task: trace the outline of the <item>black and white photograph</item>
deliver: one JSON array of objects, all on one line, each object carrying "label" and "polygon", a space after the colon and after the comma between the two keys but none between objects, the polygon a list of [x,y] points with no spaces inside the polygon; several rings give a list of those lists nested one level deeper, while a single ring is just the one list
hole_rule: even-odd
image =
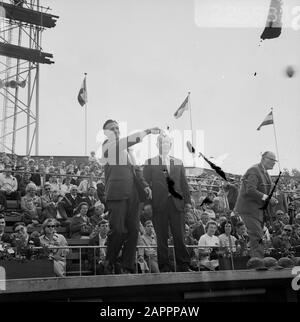
[{"label": "black and white photograph", "polygon": [[214,302],[299,302],[300,296],[300,0],[0,0],[0,312],[6,303],[79,303],[71,313],[84,309],[81,303],[95,303],[84,319],[117,318],[200,318],[213,309],[204,305]]}]

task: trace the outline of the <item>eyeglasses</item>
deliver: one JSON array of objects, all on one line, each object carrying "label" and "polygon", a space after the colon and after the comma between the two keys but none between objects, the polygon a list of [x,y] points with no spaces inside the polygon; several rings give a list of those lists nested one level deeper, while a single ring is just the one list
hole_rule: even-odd
[{"label": "eyeglasses", "polygon": [[282,229],[287,232],[292,232],[292,230],[288,229]]},{"label": "eyeglasses", "polygon": [[54,225],[47,225],[47,228],[56,228],[58,226]]}]

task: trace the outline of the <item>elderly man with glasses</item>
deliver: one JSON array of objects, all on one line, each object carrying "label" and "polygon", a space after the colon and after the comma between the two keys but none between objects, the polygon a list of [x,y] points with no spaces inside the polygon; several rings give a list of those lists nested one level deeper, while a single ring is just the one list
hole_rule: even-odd
[{"label": "elderly man with glasses", "polygon": [[[250,241],[250,249],[251,257],[256,257],[263,258],[264,256],[263,234],[264,220],[264,211],[260,208],[262,208],[273,186],[273,183],[271,178],[267,171],[272,169],[277,161],[274,153],[269,151],[262,154],[261,162],[249,168],[246,172],[242,179],[242,182],[235,208],[235,211],[239,213],[243,221],[246,225]],[[266,213],[270,214],[270,206],[275,206],[278,202],[276,198],[272,197]]]}]

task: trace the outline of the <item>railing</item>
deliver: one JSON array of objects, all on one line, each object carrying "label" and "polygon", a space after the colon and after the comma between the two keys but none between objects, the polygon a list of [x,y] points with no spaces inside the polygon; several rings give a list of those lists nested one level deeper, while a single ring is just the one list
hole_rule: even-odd
[{"label": "railing", "polygon": [[[219,247],[221,246],[215,247],[207,246],[189,245],[185,245],[189,249],[193,249],[196,255],[198,271],[200,271],[201,266],[200,263],[201,258],[199,258],[199,250],[205,250],[205,254],[204,257],[209,257],[213,250],[219,251],[221,253],[225,251],[227,256],[222,258],[230,258],[232,267],[234,270],[234,253],[238,246]],[[56,247],[52,246],[47,248],[50,250],[68,249],[71,250],[79,250],[79,276],[83,275],[82,262],[83,262],[82,255],[88,255],[83,253],[83,249],[84,250],[88,251],[89,249],[93,249],[93,259],[94,275],[96,275],[97,269],[96,254],[96,250],[99,249],[99,251],[107,249],[107,246],[95,246],[79,245],[74,246],[58,246]],[[138,273],[138,249],[157,249],[157,246],[137,246],[136,257],[136,270]],[[175,250],[174,245],[167,246],[172,250],[172,254],[174,265],[174,270],[176,273],[176,261]],[[43,247],[34,247],[33,250],[39,250],[43,249]],[[77,271],[67,271],[67,274],[73,273],[77,273]],[[151,273],[151,264],[148,264],[149,270],[150,271],[146,273]],[[144,257],[144,259],[147,263],[147,258]],[[223,257],[219,254],[219,258]],[[66,260],[68,260],[68,256],[66,256]],[[158,256],[155,253],[154,256]]]}]

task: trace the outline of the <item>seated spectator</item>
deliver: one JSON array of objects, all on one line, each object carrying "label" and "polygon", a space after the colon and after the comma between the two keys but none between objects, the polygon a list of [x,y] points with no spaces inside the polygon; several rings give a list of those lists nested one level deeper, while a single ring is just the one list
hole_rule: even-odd
[{"label": "seated spectator", "polygon": [[289,217],[288,213],[284,213],[281,218],[282,223],[285,225],[289,225],[290,223],[290,215]]},{"label": "seated spectator", "polygon": [[92,233],[92,226],[89,219],[87,215],[88,209],[88,204],[84,202],[83,202],[81,203],[80,203],[75,212],[75,216],[71,219],[70,228],[71,234],[71,238],[75,239],[86,238]]},{"label": "seated spectator", "polygon": [[88,188],[87,195],[87,196],[82,198],[82,201],[87,203],[89,208],[88,213],[88,217],[90,217],[94,214],[95,206],[96,202],[99,200],[97,196],[95,187],[91,186]]},{"label": "seated spectator", "polygon": [[283,216],[284,218],[284,213],[282,210],[278,210],[273,218],[272,223],[269,228],[269,232],[271,233],[273,237],[280,235],[284,226],[284,223],[282,222]]},{"label": "seated spectator", "polygon": [[32,237],[28,235],[27,228],[24,223],[20,222],[22,223],[16,223],[14,226],[14,232],[12,235],[12,241],[11,243],[12,247],[16,247],[22,255],[24,250],[25,252],[27,251],[23,249],[27,247],[28,246],[32,246],[39,247],[40,243],[39,238],[35,238],[34,235]]},{"label": "seated spectator", "polygon": [[236,250],[236,238],[231,234],[232,232],[232,226],[230,222],[228,221],[223,221],[220,228],[221,228],[220,231],[219,239],[220,247],[224,248],[230,252],[235,252]]},{"label": "seated spectator", "polygon": [[[47,218],[44,222],[42,226],[42,236],[39,237],[41,246],[57,247],[61,247],[68,246],[68,244],[64,236],[60,234],[56,233],[56,228],[58,224],[56,220],[52,218]],[[54,264],[54,273],[59,277],[64,277],[66,272],[66,258],[69,252],[68,248],[63,249],[51,249],[49,258],[52,259]]]},{"label": "seated spectator", "polygon": [[294,225],[300,226],[300,213],[297,213],[295,216],[294,221]]},{"label": "seated spectator", "polygon": [[293,247],[297,247],[297,249],[300,245],[300,225],[294,225],[294,230],[293,228],[294,232],[293,237],[291,243],[291,244]]},{"label": "seated spectator", "polygon": [[11,236],[9,234],[5,233],[5,229],[6,225],[5,218],[4,214],[0,213],[0,244],[2,243],[6,243],[11,244],[12,240]]},{"label": "seated spectator", "polygon": [[[95,190],[96,192],[97,186],[95,178],[95,176],[92,172],[90,175],[90,178],[84,178],[80,183],[78,187],[78,192],[85,196],[88,194],[88,191],[90,187],[93,187]],[[88,174],[89,173],[85,174],[88,175]]]},{"label": "seated spectator", "polygon": [[46,183],[44,189],[43,188],[43,193],[41,197],[42,208],[42,212],[43,222],[48,218],[57,218],[58,220],[58,214],[57,205],[60,200],[58,191],[54,190],[55,191],[51,191],[51,185],[48,183]]},{"label": "seated spectator", "polygon": [[198,241],[199,241],[200,237],[205,234],[205,227],[209,220],[209,214],[205,212],[204,211],[201,215],[201,221],[198,222],[192,229],[192,237]]},{"label": "seated spectator", "polygon": [[185,208],[185,223],[189,225],[190,226],[196,224],[198,220],[198,218],[194,211],[193,210],[192,205],[188,204],[187,205]]},{"label": "seated spectator", "polygon": [[26,192],[26,188],[29,183],[34,183],[31,179],[31,174],[29,172],[25,172],[21,177],[18,185],[18,189],[21,197],[25,196]]},{"label": "seated spectator", "polygon": [[138,262],[140,265],[142,271],[144,270],[146,271],[144,264],[145,260],[147,264],[146,267],[150,269],[148,270],[152,273],[159,273],[158,261],[157,256],[157,241],[152,221],[148,220],[149,221],[146,221],[144,226],[145,230],[145,234],[139,236],[138,245],[139,246],[145,246],[145,248],[139,248],[138,251]]},{"label": "seated spectator", "polygon": [[[187,250],[189,254],[190,260],[191,258],[190,267],[194,270],[198,270],[198,261],[197,259],[198,255],[198,251],[197,247],[195,248],[191,247],[187,247]],[[184,237],[185,245],[187,246],[191,246],[198,245],[198,240],[192,237],[192,228],[190,227],[186,224],[185,227],[185,233]]]},{"label": "seated spectator", "polygon": [[278,252],[283,256],[284,256],[288,255],[291,249],[292,243],[292,236],[293,230],[291,225],[285,225],[281,234],[281,235],[273,237],[272,240],[272,244],[273,246],[276,250]]},{"label": "seated spectator", "polygon": [[105,186],[104,182],[100,179],[99,178],[96,184],[97,190],[97,195],[100,201],[105,205],[106,205],[105,200],[106,202],[105,197]]},{"label": "seated spectator", "polygon": [[191,199],[191,206],[192,206],[191,208],[193,212],[195,217],[196,217],[196,221],[199,222],[201,220],[201,216],[202,212],[201,210],[196,208],[196,204],[194,199]]},{"label": "seated spectator", "polygon": [[244,256],[248,254],[248,250],[249,238],[245,224],[242,222],[238,222],[236,227],[236,231],[234,235],[234,236],[236,239],[237,252],[242,256]]},{"label": "seated spectator", "polygon": [[216,215],[213,209],[212,210],[213,206],[213,202],[208,198],[205,198],[203,202],[202,208],[204,212],[206,212],[209,216],[210,220],[214,220],[216,217]]},{"label": "seated spectator", "polygon": [[42,222],[41,213],[42,215],[42,205],[40,197],[36,196],[37,190],[37,186],[33,183],[29,183],[26,188],[26,193],[24,197],[22,197],[21,202],[21,208],[24,214],[23,219],[26,225],[37,226],[39,226]]},{"label": "seated spectator", "polygon": [[88,158],[89,163],[94,164],[92,163],[97,163],[97,159],[95,155],[96,155],[95,151],[91,151],[90,153],[89,160]]},{"label": "seated spectator", "polygon": [[71,188],[72,186],[71,182],[72,178],[69,176],[68,176],[64,178],[63,183],[61,187],[61,193],[64,197],[66,195],[64,194],[70,193]]},{"label": "seated spectator", "polygon": [[109,225],[107,220],[101,220],[97,226],[95,232],[92,237],[91,237],[89,242],[89,246],[100,246],[99,248],[93,249],[89,249],[88,252],[88,258],[91,269],[92,270],[94,274],[100,275],[104,274],[104,269],[103,262],[105,261],[106,253],[107,240],[107,236],[109,229]]},{"label": "seated spectator", "polygon": [[219,263],[215,256],[216,252],[216,246],[218,249],[219,245],[219,238],[215,235],[217,228],[217,223],[214,221],[209,221],[206,226],[206,233],[200,237],[200,239],[198,243],[199,249],[200,268],[205,269],[211,270],[215,270],[219,265]]},{"label": "seated spectator", "polygon": [[99,201],[95,204],[94,214],[90,217],[90,221],[93,227],[95,227],[103,220],[105,215],[104,212],[105,208],[103,204]]},{"label": "seated spectator", "polygon": [[78,190],[77,186],[72,186],[70,190],[70,193],[67,193],[62,200],[58,205],[58,209],[59,213],[62,218],[62,220],[68,220],[68,218],[72,218],[74,214],[74,211],[82,201],[82,199],[78,194]]},{"label": "seated spectator", "polygon": [[140,217],[141,223],[144,225],[147,220],[152,220],[152,215],[153,215],[152,211],[152,207],[151,204],[145,204],[141,207],[143,207],[142,210]]},{"label": "seated spectator", "polygon": [[20,198],[20,193],[17,191],[18,187],[17,179],[13,176],[12,175],[12,169],[11,165],[5,165],[5,169],[3,170],[4,172],[0,174],[0,196],[1,194],[3,199],[5,210],[7,207],[7,201],[5,200],[10,199],[17,200],[18,206],[19,208]]},{"label": "seated spectator", "polygon": [[240,215],[235,211],[233,211],[232,213],[231,211],[230,218],[231,223],[232,225],[233,231],[234,233],[239,222],[243,222],[243,221]]},{"label": "seated spectator", "polygon": [[218,219],[217,224],[217,230],[215,234],[216,236],[220,236],[218,235],[222,234],[222,225],[223,223],[228,221],[226,216],[222,216]]},{"label": "seated spectator", "polygon": [[54,175],[49,175],[48,180],[46,183],[50,184],[52,192],[54,190],[60,190],[59,187],[58,181],[56,176]]},{"label": "seated spectator", "polygon": [[46,169],[44,164],[42,163],[40,163],[37,171],[32,178],[32,180],[37,186],[38,187],[42,189],[44,186],[46,182]]}]

